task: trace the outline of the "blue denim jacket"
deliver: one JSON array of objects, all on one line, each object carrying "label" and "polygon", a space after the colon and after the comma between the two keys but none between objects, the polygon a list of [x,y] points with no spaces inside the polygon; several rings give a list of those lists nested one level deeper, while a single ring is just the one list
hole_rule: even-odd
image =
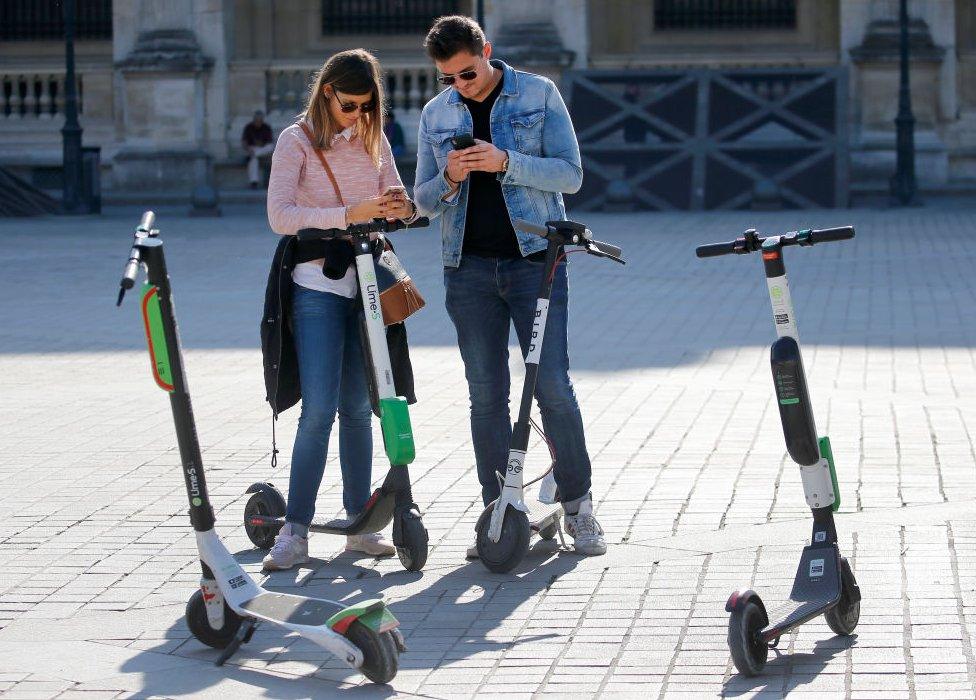
[{"label": "blue denim jacket", "polygon": [[[580,152],[571,120],[560,94],[552,81],[544,77],[516,70],[498,60],[491,60],[492,65],[503,70],[503,87],[491,110],[490,127],[493,145],[509,153],[508,171],[498,174],[509,217],[539,224],[565,218],[565,209],[561,193],[575,193],[583,183]],[[420,213],[429,217],[441,216],[443,265],[456,268],[460,262],[465,222],[469,181],[463,181],[458,192],[446,202],[442,199],[451,189],[444,177],[452,136],[473,131],[473,118],[456,90],[447,88],[425,105],[420,120],[414,198]],[[545,249],[547,243],[537,235],[516,231],[521,253],[527,255]]]}]

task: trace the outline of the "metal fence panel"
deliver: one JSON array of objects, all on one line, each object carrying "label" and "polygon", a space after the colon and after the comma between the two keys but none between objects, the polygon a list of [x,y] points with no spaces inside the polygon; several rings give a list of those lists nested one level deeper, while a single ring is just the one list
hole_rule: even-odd
[{"label": "metal fence panel", "polygon": [[755,206],[801,208],[846,206],[848,197],[848,147],[846,129],[846,73],[845,69],[766,68],[724,70],[578,71],[565,74],[564,90],[578,136],[584,167],[584,182],[580,192],[567,200],[578,209],[625,207],[662,210],[734,209]]}]

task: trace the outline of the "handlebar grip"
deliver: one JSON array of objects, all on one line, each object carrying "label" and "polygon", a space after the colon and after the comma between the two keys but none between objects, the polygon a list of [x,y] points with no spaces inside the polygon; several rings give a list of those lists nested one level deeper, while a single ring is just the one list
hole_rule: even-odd
[{"label": "handlebar grip", "polygon": [[514,228],[530,233],[544,237],[548,236],[548,230],[547,226],[535,224],[521,219],[517,219],[512,222]]},{"label": "handlebar grip", "polygon": [[148,209],[143,215],[139,225],[136,230],[148,233],[148,232],[152,230],[155,219],[155,213]]},{"label": "handlebar grip", "polygon": [[595,240],[590,240],[588,243],[602,253],[617,258],[621,258],[622,254],[621,248],[610,244]]},{"label": "handlebar grip", "polygon": [[296,232],[296,238],[300,241],[325,240],[337,237],[346,233],[345,229],[330,228],[332,229],[305,228]]},{"label": "handlebar grip", "polygon": [[702,245],[696,248],[696,256],[700,258],[713,257],[734,253],[734,240],[727,242]]},{"label": "handlebar grip", "polygon": [[855,237],[855,232],[853,226],[846,226],[820,230],[813,230],[810,234],[810,242],[814,244],[828,242],[846,240],[851,239]]},{"label": "handlebar grip", "polygon": [[137,248],[133,248],[133,252],[130,254],[130,258],[126,265],[123,276],[120,283],[123,288],[128,290],[134,287],[139,268],[139,252]]}]

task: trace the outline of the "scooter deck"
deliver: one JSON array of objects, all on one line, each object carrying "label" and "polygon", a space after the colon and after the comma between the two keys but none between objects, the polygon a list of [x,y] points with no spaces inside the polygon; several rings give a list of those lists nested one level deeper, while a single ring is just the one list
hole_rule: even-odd
[{"label": "scooter deck", "polygon": [[345,608],[341,604],[324,599],[308,598],[287,594],[271,592],[264,592],[240,604],[240,607],[257,617],[278,622],[311,626],[318,626],[325,625],[334,614]]},{"label": "scooter deck", "polygon": [[761,638],[766,642],[773,640],[792,629],[806,622],[829,609],[839,601],[842,592],[840,554],[836,544],[829,545],[812,545],[805,547],[796,573],[793,587],[789,600],[767,612],[770,623],[761,632]]},{"label": "scooter deck", "polygon": [[533,503],[533,508],[530,514],[530,530],[537,534],[543,529],[555,522],[558,522],[559,517],[564,513],[561,504],[538,504]]},{"label": "scooter deck", "polygon": [[[378,498],[373,507],[368,509],[354,519],[345,519],[341,518],[333,519],[314,518],[308,529],[313,532],[341,535],[356,535],[362,533],[380,532],[392,522],[395,506],[396,497],[394,493],[389,493]],[[249,517],[249,522],[253,525],[268,527],[282,527],[285,523],[285,518],[256,514]]]}]

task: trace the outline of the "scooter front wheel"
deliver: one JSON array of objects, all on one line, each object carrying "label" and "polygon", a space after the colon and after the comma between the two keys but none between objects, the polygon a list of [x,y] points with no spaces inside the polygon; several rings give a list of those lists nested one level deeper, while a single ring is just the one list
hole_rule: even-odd
[{"label": "scooter front wheel", "polygon": [[824,613],[824,617],[830,629],[837,635],[846,636],[852,634],[859,620],[860,604],[860,593],[853,573],[847,558],[841,558],[841,580],[842,590],[840,600],[831,608]]},{"label": "scooter front wheel", "polygon": [[389,682],[397,675],[399,651],[392,632],[377,633],[357,620],[350,625],[344,636],[363,652],[364,661],[359,671],[373,683],[384,684]]},{"label": "scooter front wheel", "polygon": [[768,646],[759,636],[760,631],[768,624],[768,618],[762,606],[751,600],[742,607],[732,611],[729,621],[727,641],[734,664],[741,674],[748,676],[755,676],[761,673],[767,660]]},{"label": "scooter front wheel", "polygon": [[494,504],[484,510],[476,524],[476,545],[479,558],[488,569],[495,573],[507,573],[516,567],[524,557],[528,549],[531,532],[527,514],[513,507],[506,507],[500,536],[498,542],[493,542],[489,537],[490,522],[495,506]]},{"label": "scooter front wheel", "polygon": [[[420,571],[426,563],[428,555],[428,533],[417,510],[412,508],[396,516],[397,520],[394,525],[394,538],[398,556],[404,568],[408,571]],[[400,544],[396,544],[397,537],[396,536],[398,530]]]},{"label": "scooter front wheel", "polygon": [[188,601],[186,606],[185,617],[188,627],[195,638],[202,643],[215,649],[224,649],[234,638],[244,619],[238,615],[224,601],[224,625],[219,629],[215,629],[211,626],[206,610],[206,605],[201,588],[197,589]]}]

